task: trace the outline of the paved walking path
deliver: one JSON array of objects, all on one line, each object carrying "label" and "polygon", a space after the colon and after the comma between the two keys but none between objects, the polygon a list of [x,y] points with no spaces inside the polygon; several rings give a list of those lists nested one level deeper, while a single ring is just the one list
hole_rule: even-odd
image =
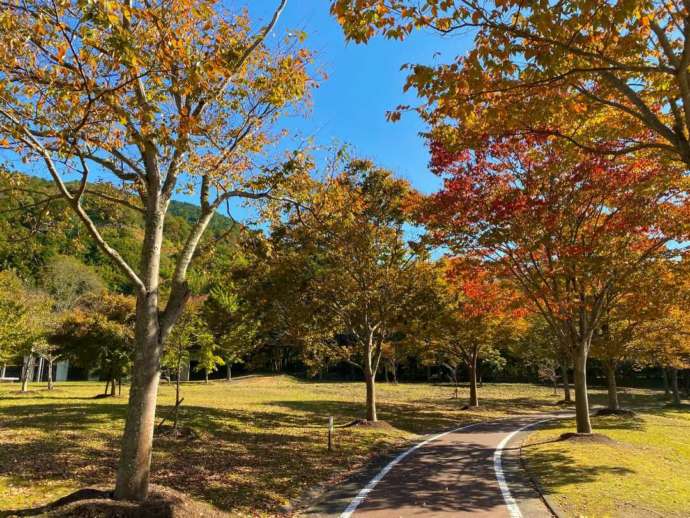
[{"label": "paved walking path", "polygon": [[519,446],[528,430],[522,430],[554,415],[534,415],[467,426],[432,438],[380,465],[376,466],[326,495],[322,502],[311,508],[305,515],[312,517],[375,518],[418,517],[445,517],[544,518],[552,516],[536,491],[526,478],[519,462]]}]

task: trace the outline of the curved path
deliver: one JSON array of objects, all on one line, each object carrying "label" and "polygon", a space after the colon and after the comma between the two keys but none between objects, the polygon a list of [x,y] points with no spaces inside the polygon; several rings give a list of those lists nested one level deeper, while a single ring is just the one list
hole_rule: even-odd
[{"label": "curved path", "polygon": [[452,517],[543,518],[552,516],[532,485],[526,478],[519,464],[519,444],[529,428],[543,421],[564,416],[564,414],[533,415],[465,426],[430,438],[354,479],[326,495],[322,501],[305,514],[312,517],[371,518],[424,517]]}]

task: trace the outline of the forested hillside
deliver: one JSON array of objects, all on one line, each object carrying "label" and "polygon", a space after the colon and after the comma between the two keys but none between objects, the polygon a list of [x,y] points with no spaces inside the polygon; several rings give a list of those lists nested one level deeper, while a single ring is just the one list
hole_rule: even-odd
[{"label": "forested hillside", "polygon": [[[131,290],[125,277],[100,250],[73,213],[68,210],[63,200],[57,199],[54,185],[47,180],[18,173],[0,173],[0,270],[12,269],[27,280],[36,279],[51,257],[70,256],[93,268],[111,290],[128,294]],[[136,210],[112,202],[107,198],[122,196],[106,184],[94,184],[87,187],[90,192],[99,192],[102,198],[91,196],[87,209],[107,238],[124,257],[136,264],[143,233],[143,222]],[[172,201],[166,225],[162,271],[164,280],[170,278],[176,254],[199,212],[199,207],[186,202]],[[212,263],[219,264],[236,242],[241,227],[231,218],[216,213],[210,225],[204,249],[206,259],[198,264],[198,270],[212,269]]]}]

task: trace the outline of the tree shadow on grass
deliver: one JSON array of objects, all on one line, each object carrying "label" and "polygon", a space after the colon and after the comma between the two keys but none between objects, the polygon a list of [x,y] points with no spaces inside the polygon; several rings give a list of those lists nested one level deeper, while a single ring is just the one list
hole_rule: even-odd
[{"label": "tree shadow on grass", "polygon": [[[403,403],[380,402],[377,406],[378,419],[385,421],[395,428],[408,433],[425,434],[444,431],[458,426],[492,419],[491,415],[524,416],[533,414],[538,410],[553,405],[553,401],[521,397],[508,399],[485,398],[480,401],[480,407],[463,410],[466,401],[462,399],[435,400],[431,401]],[[365,403],[353,403],[331,400],[270,401],[271,406],[281,407],[310,416],[309,421],[320,426],[325,425],[329,416],[334,416],[337,425],[356,419],[365,417]]]},{"label": "tree shadow on grass", "polygon": [[558,488],[589,483],[608,477],[619,477],[633,474],[636,472],[626,467],[611,465],[583,466],[578,464],[572,456],[560,452],[531,450],[528,454],[528,471],[539,479],[539,475],[547,474],[548,484],[541,484],[540,489],[547,494],[556,493]]},{"label": "tree shadow on grass", "polygon": [[[632,409],[643,408],[655,408],[663,406],[667,401],[664,395],[663,391],[649,390],[642,392],[631,389],[622,388],[619,392],[619,401],[622,408],[628,408]],[[591,405],[595,405],[608,406],[608,398],[607,391],[598,387],[590,389],[589,400]]]},{"label": "tree shadow on grass", "polygon": [[[228,410],[187,406],[181,410],[181,425],[193,427],[200,434],[200,439],[184,440],[167,437],[155,437],[151,482],[177,489],[228,511],[274,511],[288,500],[299,496],[305,488],[327,480],[336,474],[365,461],[371,449],[385,449],[393,442],[378,430],[339,430],[334,451],[327,452],[326,426],[313,416],[276,412]],[[77,487],[94,486],[112,487],[118,458],[120,437],[124,422],[125,404],[94,403],[31,405],[0,408],[0,473],[14,485],[27,487],[35,483],[52,481]],[[160,405],[158,415],[170,415],[173,406]]]}]

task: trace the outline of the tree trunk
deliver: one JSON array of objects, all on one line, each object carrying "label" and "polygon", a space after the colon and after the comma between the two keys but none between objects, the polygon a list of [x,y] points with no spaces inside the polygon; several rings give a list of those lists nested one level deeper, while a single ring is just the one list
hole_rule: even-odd
[{"label": "tree trunk", "polygon": [[578,347],[575,363],[575,397],[576,413],[577,433],[587,434],[591,434],[592,430],[589,412],[588,392],[587,381],[587,371],[588,343],[581,343]]},{"label": "tree trunk", "polygon": [[111,397],[115,397],[116,395],[116,379],[114,378],[111,379],[111,384],[110,395]]},{"label": "tree trunk", "polygon": [[394,385],[398,385],[397,372],[397,366],[395,362],[392,364],[392,368],[391,370],[393,382]]},{"label": "tree trunk", "polygon": [[364,364],[364,372],[366,388],[366,417],[367,421],[375,422],[378,421],[376,403],[376,375],[379,365],[381,349],[379,344],[375,348],[374,337],[374,332],[370,331],[368,339],[365,345]]},{"label": "tree trunk", "polygon": [[230,362],[228,361],[226,365],[226,377],[227,381],[231,381],[232,379],[232,366]]},{"label": "tree trunk", "polygon": [[181,384],[180,380],[181,374],[181,361],[179,358],[177,364],[176,389],[176,394],[174,415],[173,422],[173,428],[176,430],[178,426],[179,411],[180,397],[180,386]]},{"label": "tree trunk", "polygon": [[158,318],[158,301],[157,290],[138,294],[135,332],[136,346],[125,428],[123,436],[121,455],[118,468],[115,499],[143,501],[147,499],[151,459],[157,395],[160,373],[160,357],[162,348]]},{"label": "tree trunk", "polygon": [[110,378],[107,378],[106,383],[103,394],[105,396],[109,395],[108,394],[108,393],[110,385]]},{"label": "tree trunk", "polygon": [[666,367],[662,367],[661,369],[663,386],[664,390],[664,394],[667,399],[670,395],[670,391],[669,382],[667,369]]},{"label": "tree trunk", "polygon": [[44,361],[43,357],[39,357],[38,367],[35,371],[34,380],[32,381],[38,382],[42,381],[42,375],[43,371]]},{"label": "tree trunk", "polygon": [[209,381],[209,376],[208,369],[204,369],[204,381],[207,385]]},{"label": "tree trunk", "polygon": [[561,365],[562,378],[563,382],[564,397],[564,401],[569,403],[572,401],[571,396],[569,376],[568,362],[566,360],[562,360]]},{"label": "tree trunk", "polygon": [[469,407],[479,407],[477,385],[477,355],[473,354],[468,365],[469,373],[470,390]]},{"label": "tree trunk", "polygon": [[48,361],[48,370],[47,374],[48,390],[53,390],[54,386],[53,379],[53,373],[52,375],[53,367],[53,361],[52,359]]},{"label": "tree trunk", "polygon": [[23,366],[21,374],[21,392],[28,392],[28,386],[31,375],[31,371],[34,365],[32,355],[29,355],[24,358]]},{"label": "tree trunk", "polygon": [[678,370],[675,368],[671,368],[671,379],[672,401],[673,405],[680,405],[681,403],[679,388],[678,383]]},{"label": "tree trunk", "polygon": [[365,369],[366,395],[366,417],[367,421],[377,422],[376,398],[375,385],[375,376],[372,374],[370,369]]},{"label": "tree trunk", "polygon": [[617,388],[616,377],[616,363],[611,361],[612,362],[607,362],[608,393],[608,409],[614,411],[620,410]]}]

